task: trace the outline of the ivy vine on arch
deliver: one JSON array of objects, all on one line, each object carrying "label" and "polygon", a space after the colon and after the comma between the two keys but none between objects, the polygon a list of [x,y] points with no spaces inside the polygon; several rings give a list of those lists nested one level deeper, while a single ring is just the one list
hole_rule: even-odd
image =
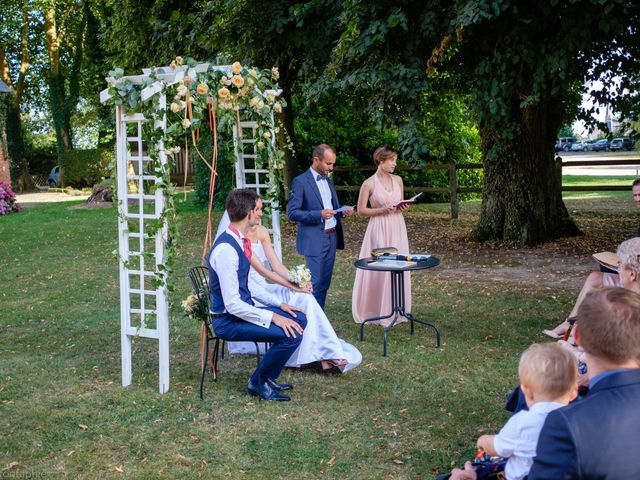
[{"label": "ivy vine on arch", "polygon": [[[111,71],[104,103],[125,108],[127,115],[141,113],[147,121],[142,126],[142,135],[157,181],[154,188],[164,188],[165,206],[160,218],[144,233],[150,237],[159,232],[166,223],[169,237],[164,263],[156,269],[154,284],[168,286],[168,278],[175,254],[174,246],[178,237],[176,210],[173,199],[175,190],[168,177],[177,155],[182,149],[187,150],[184,161],[188,161],[188,151],[191,146],[197,155],[211,170],[209,213],[207,232],[204,242],[203,255],[212,241],[211,210],[216,175],[217,132],[240,128],[240,119],[256,121],[256,167],[267,166],[269,185],[265,199],[276,209],[280,198],[284,163],[284,148],[291,148],[290,141],[281,146],[275,137],[282,130],[283,138],[288,138],[276,114],[286,107],[286,102],[281,98],[278,83],[278,68],[262,69],[248,67],[236,62],[229,66],[216,66],[177,56],[169,67],[145,69],[143,76],[126,77],[120,67]],[[198,145],[201,128],[208,128],[213,132],[214,144],[212,159],[208,160],[200,152]],[[161,153],[166,157],[166,163],[160,160]]]}]

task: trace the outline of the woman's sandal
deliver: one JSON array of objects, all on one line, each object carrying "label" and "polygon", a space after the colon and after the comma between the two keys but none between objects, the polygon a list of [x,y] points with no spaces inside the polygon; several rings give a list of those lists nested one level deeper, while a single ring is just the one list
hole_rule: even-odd
[{"label": "woman's sandal", "polygon": [[543,330],[543,334],[555,339],[563,339],[567,331],[570,331],[572,326],[575,321],[576,317],[569,317],[555,328],[551,330]]},{"label": "woman's sandal", "polygon": [[564,334],[569,327],[569,322],[566,320],[552,330],[544,330],[541,332],[545,335],[555,339],[559,339],[563,338]]}]

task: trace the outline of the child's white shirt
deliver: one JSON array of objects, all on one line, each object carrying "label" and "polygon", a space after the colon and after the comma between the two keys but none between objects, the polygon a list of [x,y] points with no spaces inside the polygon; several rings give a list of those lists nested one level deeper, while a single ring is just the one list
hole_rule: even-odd
[{"label": "child's white shirt", "polygon": [[496,436],[494,440],[494,449],[498,455],[508,459],[505,469],[506,480],[522,480],[529,472],[536,454],[536,449],[539,436],[548,413],[566,405],[555,402],[538,402],[528,410],[522,410],[511,417]]}]

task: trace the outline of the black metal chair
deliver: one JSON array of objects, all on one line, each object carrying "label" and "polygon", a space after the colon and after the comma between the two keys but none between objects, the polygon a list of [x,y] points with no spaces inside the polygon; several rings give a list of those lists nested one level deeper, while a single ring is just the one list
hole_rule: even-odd
[{"label": "black metal chair", "polygon": [[[203,321],[203,326],[205,338],[205,349],[202,363],[202,367],[200,387],[200,398],[203,399],[203,392],[205,375],[207,367],[207,362],[209,362],[214,382],[217,381],[218,360],[220,353],[224,359],[224,353],[225,339],[218,337],[215,333],[212,323],[211,315],[207,314]],[[206,305],[206,311],[210,313],[209,278],[207,267],[201,266],[191,267],[188,274],[192,287],[193,291],[196,296],[204,296]],[[254,342],[256,349],[256,359],[258,365],[261,357],[258,342]],[[210,355],[210,342],[214,342],[213,352]],[[222,349],[219,348],[222,341]],[[267,343],[264,348],[268,348]]]}]

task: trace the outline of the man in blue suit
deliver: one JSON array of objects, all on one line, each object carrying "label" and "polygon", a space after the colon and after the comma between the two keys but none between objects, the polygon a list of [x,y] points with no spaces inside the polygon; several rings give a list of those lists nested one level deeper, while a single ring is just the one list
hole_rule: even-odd
[{"label": "man in blue suit", "polygon": [[[550,413],[547,418],[538,442],[537,453],[528,480],[553,479],[640,479],[640,295],[630,290],[612,287],[592,291],[588,294],[578,311],[575,336],[576,342],[584,349],[589,378],[589,392],[584,399]],[[620,270],[621,275],[635,274],[623,266]]]},{"label": "man in blue suit", "polygon": [[330,285],[337,249],[344,249],[344,239],[340,217],[352,215],[354,210],[350,209],[341,213],[336,212],[340,205],[332,180],[327,177],[332,171],[336,161],[335,151],[327,143],[316,146],[312,156],[312,164],[309,170],[294,178],[292,183],[288,205],[288,219],[298,223],[296,247],[298,253],[304,255],[312,278],[313,294],[320,306],[324,309],[327,292]]},{"label": "man in blue suit", "polygon": [[[611,287],[589,291],[578,310],[574,340],[584,349],[589,378],[589,391],[586,397],[548,414],[538,440],[536,455],[527,480],[607,480],[640,479],[640,294],[623,288]],[[476,474],[468,461],[464,470],[455,469],[450,479],[461,480],[476,480]],[[634,274],[622,266],[620,273],[624,275]]]}]

